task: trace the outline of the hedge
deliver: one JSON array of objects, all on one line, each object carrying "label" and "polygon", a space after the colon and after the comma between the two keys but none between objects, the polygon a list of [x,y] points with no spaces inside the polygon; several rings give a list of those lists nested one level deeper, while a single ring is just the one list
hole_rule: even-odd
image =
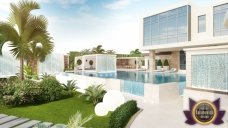
[{"label": "hedge", "polygon": [[125,103],[120,106],[112,113],[111,114],[109,124],[109,128],[124,128],[127,124],[130,119],[139,109],[137,106],[137,105],[136,101],[132,100],[130,101],[129,101]]}]

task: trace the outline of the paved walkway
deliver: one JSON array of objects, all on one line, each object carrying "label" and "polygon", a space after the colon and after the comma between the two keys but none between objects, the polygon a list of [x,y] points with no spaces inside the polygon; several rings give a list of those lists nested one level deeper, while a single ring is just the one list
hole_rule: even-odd
[{"label": "paved walkway", "polygon": [[48,122],[43,122],[35,120],[31,120],[27,118],[21,118],[14,116],[9,116],[4,114],[0,114],[0,128],[30,128],[38,124],[42,124],[47,126],[51,128],[66,128],[66,125],[60,124],[55,124]]},{"label": "paved walkway", "polygon": [[[225,123],[222,125],[217,126],[213,125],[203,126],[198,124],[196,125],[190,126],[184,123],[186,119],[183,113],[183,102],[181,96],[180,98],[169,102],[157,104],[147,104],[140,102],[138,102],[139,107],[143,108],[144,110],[138,115],[134,121],[131,126],[131,128],[228,128],[228,120],[227,118],[223,118],[224,121],[225,119]],[[228,110],[226,110],[227,113],[225,114],[228,114]]]}]

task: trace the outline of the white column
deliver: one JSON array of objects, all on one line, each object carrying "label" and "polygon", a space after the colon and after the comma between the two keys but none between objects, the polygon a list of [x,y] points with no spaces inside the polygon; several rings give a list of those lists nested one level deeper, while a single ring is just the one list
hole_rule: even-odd
[{"label": "white column", "polygon": [[155,70],[155,51],[153,50],[151,50],[149,54],[149,70],[153,70],[151,71]]},{"label": "white column", "polygon": [[226,27],[227,29],[228,27],[228,11],[227,11],[224,18],[224,24]]}]

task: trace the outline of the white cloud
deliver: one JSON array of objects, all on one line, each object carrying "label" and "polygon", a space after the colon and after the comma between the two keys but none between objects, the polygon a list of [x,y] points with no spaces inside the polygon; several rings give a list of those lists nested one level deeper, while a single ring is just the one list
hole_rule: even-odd
[{"label": "white cloud", "polygon": [[136,0],[115,0],[117,1],[104,5],[105,8],[116,10],[124,8],[131,4],[133,2],[138,1]]}]

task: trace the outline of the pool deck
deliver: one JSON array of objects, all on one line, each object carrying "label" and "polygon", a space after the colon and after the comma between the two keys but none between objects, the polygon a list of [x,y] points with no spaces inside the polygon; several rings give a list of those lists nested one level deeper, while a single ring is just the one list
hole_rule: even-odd
[{"label": "pool deck", "polygon": [[[217,127],[222,128],[228,128],[228,120],[225,116],[223,119],[225,123],[221,125],[218,126],[214,125],[209,125],[203,126],[198,124],[191,126],[184,123],[186,119],[183,113],[183,98],[181,97],[178,98],[164,103],[156,104],[148,104],[138,101],[138,106],[144,110],[136,117],[130,128],[213,128]],[[225,111],[228,112],[228,110]]]}]

